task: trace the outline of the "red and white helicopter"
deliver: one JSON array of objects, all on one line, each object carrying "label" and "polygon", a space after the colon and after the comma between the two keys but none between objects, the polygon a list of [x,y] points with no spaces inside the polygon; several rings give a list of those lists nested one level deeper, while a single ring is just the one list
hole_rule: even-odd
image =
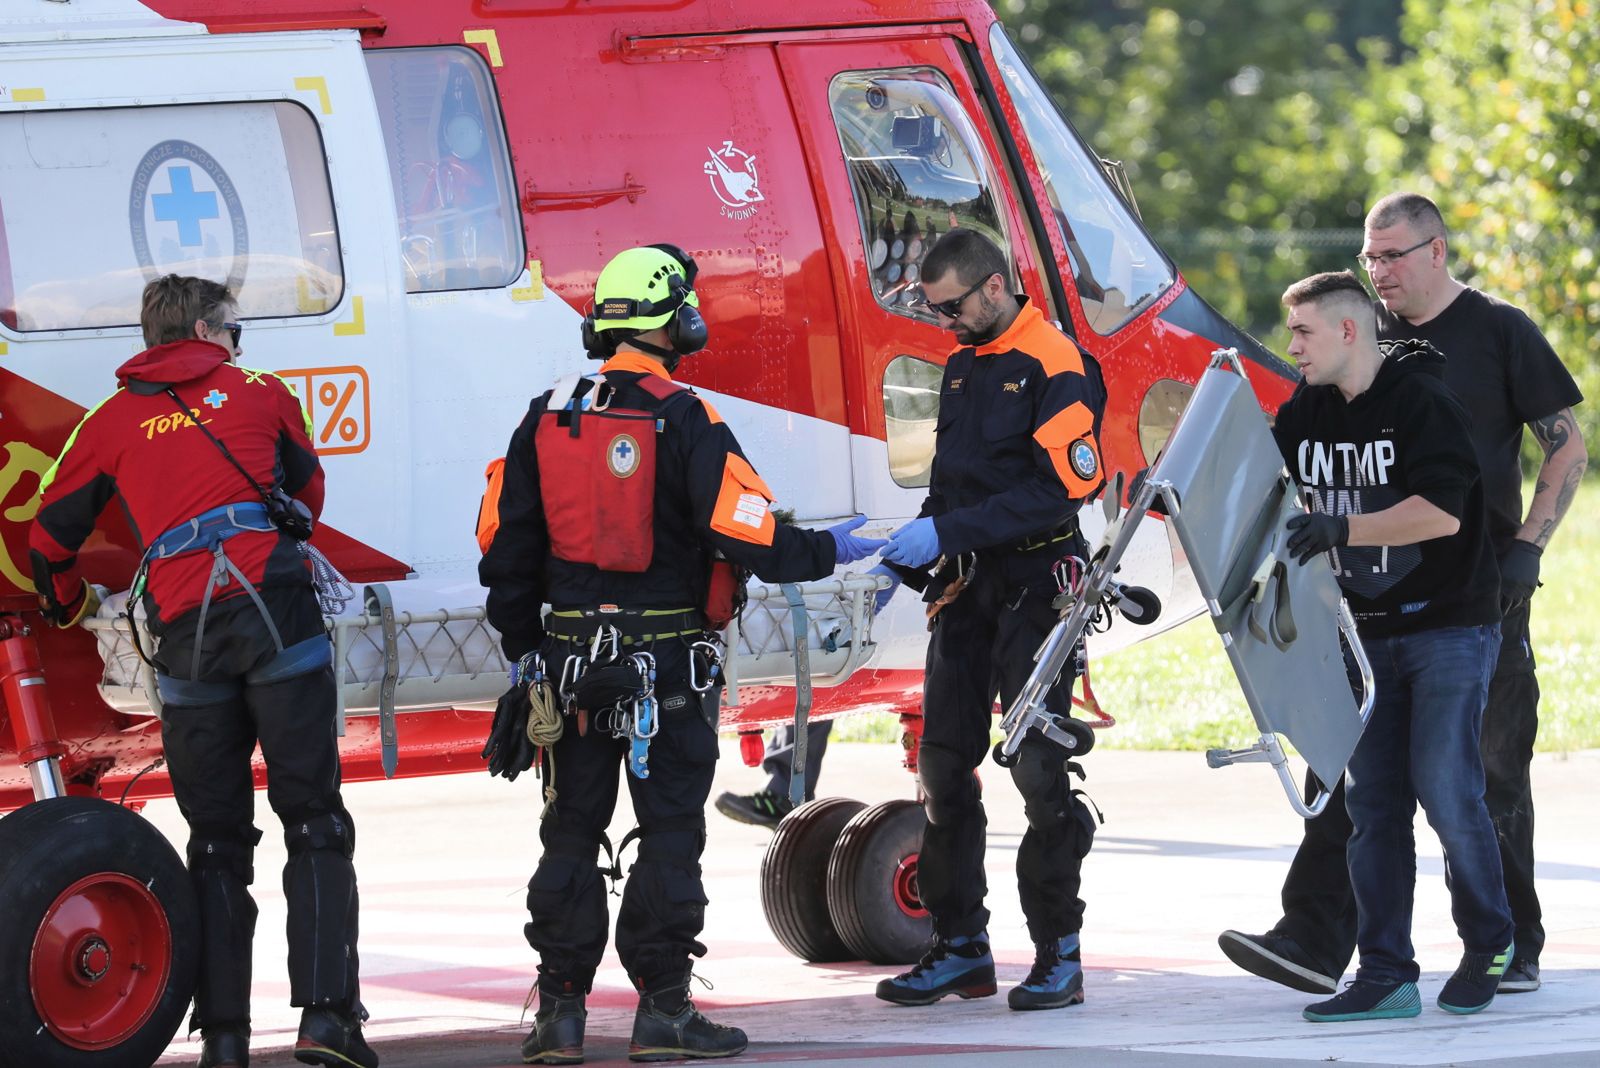
[{"label": "red and white helicopter", "polygon": [[[353,782],[393,770],[401,777],[473,771],[505,669],[483,620],[474,526],[486,463],[501,453],[530,396],[586,364],[577,329],[599,267],[625,246],[667,240],[694,254],[711,347],[683,364],[680,376],[712,397],[779,498],[806,525],[862,512],[891,526],[916,513],[927,480],[947,333],[908,302],[923,254],[952,225],[982,228],[1011,253],[1018,285],[1099,360],[1111,393],[1102,442],[1108,470],[1130,474],[1153,460],[1214,348],[1233,346],[1263,370],[1251,377],[1266,409],[1288,396],[1293,372],[1204,303],[1142,228],[1125,181],[1075,134],[982,0],[318,0],[6,0],[0,9],[0,803],[0,875],[0,1047],[38,1063],[121,1066],[174,1033],[192,986],[195,935],[172,852],[129,808],[167,793],[156,714],[124,633],[108,614],[86,632],[42,625],[24,551],[41,480],[82,415],[111,390],[114,367],[142,347],[136,305],[145,280],[168,270],[228,279],[247,321],[244,361],[299,384],[328,476],[327,509],[315,542],[367,597],[333,623],[344,673],[344,775]],[[915,746],[925,625],[912,597],[869,621],[870,581],[839,576],[809,589],[810,636],[796,644],[782,596],[759,589],[730,652],[739,690],[722,723],[751,740],[795,712],[794,643],[809,653],[815,715],[898,711]],[[856,815],[843,862],[882,868],[877,908],[910,933],[868,952],[893,956],[923,929],[903,838],[909,801]],[[1165,627],[1201,608],[1181,554],[1152,522],[1126,573],[1166,602]],[[92,581],[126,590],[139,550],[119,519],[100,530],[82,552]],[[823,864],[847,817],[838,807],[804,834],[788,832],[767,865]],[[840,951],[811,916],[780,908],[773,925],[790,949],[811,956]],[[1151,634],[1118,625],[1102,638],[1101,650]]]}]

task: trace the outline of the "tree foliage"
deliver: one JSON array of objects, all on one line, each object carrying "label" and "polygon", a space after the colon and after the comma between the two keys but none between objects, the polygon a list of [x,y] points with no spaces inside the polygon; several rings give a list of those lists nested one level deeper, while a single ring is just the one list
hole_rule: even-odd
[{"label": "tree foliage", "polygon": [[1528,310],[1578,377],[1590,402],[1578,410],[1588,441],[1600,443],[1600,269],[1595,248],[1600,207],[1600,44],[1598,0],[1476,0],[1465,5],[1403,0],[1349,0],[1337,5],[1308,5],[1292,0],[991,0],[1059,102],[1097,152],[1125,161],[1146,223],[1199,292],[1229,316],[1281,348],[1279,295],[1288,283],[1313,271],[1351,266],[1366,205],[1397,188],[1422,191],[1438,201],[1453,231],[1457,276]]},{"label": "tree foliage", "polygon": [[1391,118],[1371,146],[1381,162],[1374,189],[1410,188],[1437,200],[1454,234],[1457,277],[1523,307],[1538,324],[1578,379],[1589,402],[1576,410],[1591,450],[1600,447],[1600,270],[1596,250],[1600,213],[1600,113],[1594,108],[1600,87],[1600,37],[1595,0],[1531,0],[1435,6],[1413,1],[1407,8],[1402,34],[1415,53],[1396,67],[1376,71],[1375,84]]}]

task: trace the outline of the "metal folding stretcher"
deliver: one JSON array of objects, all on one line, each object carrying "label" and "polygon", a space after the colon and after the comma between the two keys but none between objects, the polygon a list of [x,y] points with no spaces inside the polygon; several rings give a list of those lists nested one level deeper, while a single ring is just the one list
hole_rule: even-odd
[{"label": "metal folding stretcher", "polygon": [[[1301,567],[1288,555],[1285,523],[1304,508],[1233,349],[1215,352],[1165,448],[1123,516],[1112,515],[1087,572],[1037,655],[1037,666],[1002,720],[1005,739],[996,745],[995,758],[1003,764],[1013,756],[1030,730],[1069,749],[1084,750],[1088,732],[1045,711],[1044,701],[1094,614],[1117,601],[1122,591],[1112,576],[1137,527],[1152,507],[1166,513],[1168,536],[1177,538],[1225,648],[1260,733],[1259,742],[1242,749],[1212,749],[1206,757],[1212,767],[1245,762],[1271,763],[1293,808],[1306,818],[1320,813],[1344,771],[1372,709],[1373,675],[1330,566],[1320,557]],[[1292,742],[1322,785],[1313,797],[1302,799],[1279,734]],[[1362,691],[1358,703],[1346,663],[1346,648]],[[1107,491],[1108,503],[1121,497],[1115,486]]]}]

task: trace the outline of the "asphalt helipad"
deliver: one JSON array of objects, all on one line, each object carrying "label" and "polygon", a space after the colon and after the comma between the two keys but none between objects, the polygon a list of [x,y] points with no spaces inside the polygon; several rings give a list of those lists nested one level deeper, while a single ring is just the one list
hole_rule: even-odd
[{"label": "asphalt helipad", "polygon": [[[697,1001],[714,1019],[744,1027],[753,1043],[741,1062],[1033,1065],[1293,1065],[1333,1061],[1348,1065],[1600,1065],[1600,853],[1594,828],[1600,805],[1600,751],[1536,760],[1539,877],[1548,934],[1540,992],[1502,997],[1478,1017],[1449,1017],[1431,1000],[1458,959],[1437,841],[1420,818],[1415,940],[1423,973],[1424,1014],[1415,1020],[1313,1026],[1299,1017],[1310,998],[1235,970],[1215,946],[1222,928],[1263,929],[1276,919],[1278,890],[1301,829],[1266,767],[1208,769],[1199,753],[1134,753],[1100,749],[1087,756],[1088,789],[1108,819],[1084,868],[1086,1003],[1067,1010],[1024,1014],[1007,1011],[1003,988],[1025,976],[1032,954],[1017,903],[1012,866],[1023,823],[1020,801],[999,768],[988,768],[990,927],[1002,984],[1000,997],[909,1010],[873,998],[874,983],[893,968],[806,964],[786,954],[763,920],[756,877],[769,833],[709,815],[707,957],[696,969],[713,987],[697,991]],[[363,996],[373,1016],[367,1033],[387,1066],[472,1068],[518,1064],[523,1010],[536,963],[522,936],[524,886],[537,856],[538,783],[526,776],[511,784],[481,774],[350,786],[346,800],[358,823]],[[283,953],[282,845],[263,796],[256,821],[268,832],[255,861],[261,916],[256,940],[253,1065],[288,1066],[298,1012],[289,1008]],[[874,802],[913,795],[897,746],[835,745],[828,753],[820,791]],[[606,957],[590,1004],[588,1062],[617,1063],[625,1058],[635,996],[613,954]],[[754,790],[763,776],[742,766],[728,741],[716,789]],[[173,804],[151,803],[146,813],[181,846],[184,831]],[[160,1063],[194,1063],[199,1044],[180,1037]],[[622,814],[612,839],[631,825]]]}]

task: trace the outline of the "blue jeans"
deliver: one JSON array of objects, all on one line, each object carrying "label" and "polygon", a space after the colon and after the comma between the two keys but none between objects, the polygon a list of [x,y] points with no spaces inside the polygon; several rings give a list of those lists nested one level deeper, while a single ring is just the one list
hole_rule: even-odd
[{"label": "blue jeans", "polygon": [[1468,952],[1500,952],[1512,942],[1513,930],[1495,831],[1484,802],[1485,778],[1479,750],[1481,720],[1500,641],[1499,624],[1441,629],[1363,641],[1372,665],[1377,694],[1371,718],[1348,765],[1346,806],[1354,829],[1348,845],[1348,866],[1358,914],[1359,979],[1386,984],[1417,980],[1419,973],[1411,940],[1416,865],[1413,820],[1419,800],[1444,849],[1454,922]]}]

